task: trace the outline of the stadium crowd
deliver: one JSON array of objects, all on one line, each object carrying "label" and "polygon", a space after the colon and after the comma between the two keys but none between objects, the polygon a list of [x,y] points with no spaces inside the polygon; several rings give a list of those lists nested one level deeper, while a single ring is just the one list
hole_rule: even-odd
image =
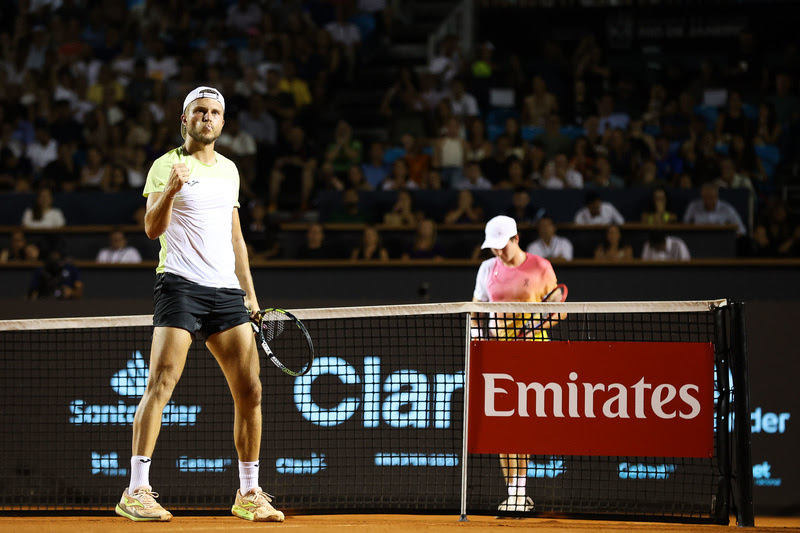
[{"label": "stadium crowd", "polygon": [[[398,24],[388,1],[308,1],[202,0],[187,6],[174,2],[110,0],[101,4],[79,0],[21,1],[1,5],[0,65],[0,194],[36,191],[36,199],[19,222],[26,229],[70,224],[53,202],[53,195],[91,190],[109,193],[142,188],[151,161],[182,142],[177,121],[183,96],[200,83],[218,88],[227,97],[226,124],[216,148],[238,164],[247,237],[261,258],[279,257],[275,220],[314,215],[318,191],[341,191],[342,208],[323,221],[415,227],[414,243],[393,258],[443,258],[436,242],[437,225],[485,223],[487,213],[471,193],[488,190],[515,191],[507,212],[521,223],[541,224],[537,250],[572,256],[551,240],[556,232],[545,206],[532,206],[528,192],[537,189],[580,189],[586,192],[586,206],[575,214],[574,223],[609,225],[609,231],[594,256],[628,258],[631,251],[618,247],[620,224],[638,222],[660,226],[676,223],[735,224],[741,237],[740,256],[800,257],[800,229],[780,193],[798,159],[800,54],[794,44],[781,51],[759,49],[758,35],[743,29],[725,65],[699,57],[694,72],[670,67],[653,83],[610,68],[598,39],[590,34],[569,45],[543,38],[526,50],[496,49],[492,42],[477,43],[468,57],[453,36],[444,39],[428,65],[398,67],[396,79],[378,90],[383,96],[373,115],[388,135],[364,137],[337,108],[337,96],[360,86],[359,74],[391,40]],[[602,199],[604,189],[652,188],[653,200],[637,220],[624,220],[615,207]],[[414,198],[428,189],[460,190],[456,203],[432,218],[414,210]],[[367,226],[360,246],[342,255],[357,260],[389,258],[375,227]],[[717,195],[720,188],[745,188],[752,197],[753,226]],[[649,258],[689,258],[689,251],[672,237],[660,235],[648,243]],[[396,203],[383,212],[365,212],[359,206],[359,195],[366,191],[396,191]],[[313,225],[300,257],[325,258],[323,227]],[[667,191],[694,188],[698,199],[680,214],[670,209]],[[20,246],[3,257],[32,257],[28,246]]]}]

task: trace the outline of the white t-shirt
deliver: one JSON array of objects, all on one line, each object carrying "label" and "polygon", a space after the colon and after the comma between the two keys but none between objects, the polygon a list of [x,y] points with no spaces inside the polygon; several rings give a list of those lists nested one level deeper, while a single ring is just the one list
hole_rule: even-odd
[{"label": "white t-shirt", "polygon": [[96,258],[96,262],[101,263],[138,263],[142,261],[141,255],[137,249],[130,246],[128,246],[117,250],[110,248],[101,249]]},{"label": "white t-shirt", "polygon": [[233,209],[238,208],[239,174],[234,163],[219,153],[215,153],[217,161],[213,166],[206,165],[189,155],[183,148],[179,147],[158,158],[153,164],[148,174],[143,195],[147,196],[153,192],[163,192],[173,164],[183,163],[189,167],[190,179],[176,196],[173,206],[171,221],[165,233],[159,237],[161,248],[157,271],[174,273],[188,280],[208,287],[225,288],[241,288],[235,272],[235,256],[232,243],[232,223]]},{"label": "white t-shirt", "polygon": [[59,208],[52,208],[43,214],[42,218],[38,220],[33,219],[33,208],[28,208],[23,212],[22,223],[21,221],[22,226],[29,228],[51,228],[62,227],[66,224],[64,215]]},{"label": "white t-shirt", "polygon": [[664,251],[657,250],[651,247],[649,242],[645,242],[642,254],[642,260],[649,261],[687,261],[691,259],[689,249],[683,240],[677,237],[670,236],[666,236],[666,246]]},{"label": "white t-shirt", "polygon": [[581,208],[576,214],[574,221],[576,224],[591,225],[599,225],[624,224],[624,218],[614,206],[607,202],[602,202],[600,212],[597,216],[593,216],[587,207]]},{"label": "white t-shirt", "polygon": [[549,246],[540,238],[529,245],[526,251],[531,254],[540,256],[548,259],[555,258],[562,258],[566,260],[573,260],[573,244],[566,238],[554,235],[551,240]]}]

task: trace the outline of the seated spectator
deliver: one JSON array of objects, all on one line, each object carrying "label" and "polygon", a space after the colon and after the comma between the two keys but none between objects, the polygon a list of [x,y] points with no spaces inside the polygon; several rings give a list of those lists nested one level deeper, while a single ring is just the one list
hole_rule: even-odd
[{"label": "seated spectator", "polygon": [[34,244],[28,242],[22,230],[16,229],[11,232],[9,246],[0,251],[0,263],[23,261],[34,261],[39,259],[39,248]]},{"label": "seated spectator", "polygon": [[[301,210],[307,210],[314,187],[314,177],[317,167],[317,160],[314,156],[314,147],[308,140],[305,131],[299,126],[292,126],[289,130],[286,140],[279,145],[277,156],[269,181],[269,208],[271,212],[277,210],[280,204],[293,206],[290,196],[296,196]],[[332,186],[341,190],[344,186],[336,176],[332,175]]]},{"label": "seated spectator", "polygon": [[450,84],[450,89],[449,98],[452,111],[454,116],[466,122],[473,117],[479,116],[480,112],[476,99],[473,95],[466,92],[463,81],[459,79],[454,79]]},{"label": "seated spectator", "polygon": [[443,224],[478,224],[483,222],[484,218],[484,210],[479,206],[474,205],[474,198],[472,193],[468,190],[464,189],[459,192],[457,199],[457,203],[456,207],[448,212],[443,219]]},{"label": "seated spectator", "polygon": [[548,189],[578,189],[583,188],[583,176],[578,172],[569,166],[568,160],[566,154],[559,153],[545,166],[544,175],[541,182],[542,187]]},{"label": "seated spectator", "polygon": [[333,41],[338,44],[342,51],[346,70],[346,78],[348,82],[352,81],[357,64],[362,41],[361,33],[358,27],[348,19],[348,11],[344,5],[338,5],[336,9],[336,20],[329,23],[325,26],[325,30],[330,34]]},{"label": "seated spectator", "polygon": [[603,242],[596,247],[594,255],[595,259],[608,261],[633,260],[633,252],[632,247],[623,241],[619,225],[614,224],[607,228]]},{"label": "seated spectator", "polygon": [[601,153],[597,155],[595,163],[595,170],[590,181],[586,181],[584,184],[585,189],[589,190],[596,189],[621,189],[625,187],[625,181],[620,177],[612,174],[610,164],[606,155]]},{"label": "seated spectator", "polygon": [[375,189],[379,188],[381,184],[387,177],[389,173],[389,167],[384,161],[384,155],[385,151],[382,143],[378,141],[374,141],[370,146],[368,154],[367,161],[361,164],[361,168],[365,177],[367,182]]},{"label": "seated spectator", "polygon": [[88,190],[100,190],[107,186],[110,175],[110,167],[105,160],[105,156],[98,146],[90,146],[87,151],[87,158],[86,163],[80,171],[80,188]]},{"label": "seated spectator", "polygon": [[355,189],[361,191],[370,191],[374,189],[366,179],[361,166],[357,165],[352,165],[347,172],[345,182],[345,187]]},{"label": "seated spectator", "polygon": [[467,161],[472,161],[479,162],[490,157],[494,149],[493,145],[486,135],[486,124],[481,118],[475,118],[470,125],[469,132],[467,138],[467,150],[466,157]]},{"label": "seated spectator", "polygon": [[496,184],[495,189],[508,188],[514,189],[521,188],[525,188],[529,189],[534,187],[534,183],[530,176],[531,175],[526,176],[524,166],[522,161],[515,158],[512,158],[509,162],[507,169],[507,180]]},{"label": "seated spectator", "polygon": [[642,253],[642,261],[687,261],[691,259],[690,253],[688,248],[684,241],[678,237],[666,235],[662,232],[655,232],[650,235],[648,240],[644,245]]},{"label": "seated spectator", "polygon": [[595,170],[595,154],[593,149],[584,135],[575,140],[571,157],[569,160],[569,166],[584,177],[584,182],[590,182],[594,176]]},{"label": "seated spectator", "polygon": [[79,172],[76,166],[74,158],[74,143],[68,143],[62,144],[58,147],[58,155],[57,159],[49,163],[42,171],[41,180],[51,183],[57,188],[64,192],[71,192],[77,190],[79,183]]},{"label": "seated spectator", "polygon": [[782,133],[782,128],[781,124],[777,122],[774,105],[768,101],[762,101],[759,106],[758,116],[755,128],[754,144],[759,145],[777,145]]},{"label": "seated spectator", "polygon": [[381,190],[388,191],[413,190],[420,188],[417,183],[409,179],[408,170],[408,164],[404,158],[399,158],[392,164],[391,173],[384,181],[381,186]]},{"label": "seated spectator", "polygon": [[616,111],[613,96],[609,93],[605,93],[598,101],[597,107],[599,118],[598,131],[601,135],[607,130],[618,129],[624,132],[627,130],[630,118],[626,113]]},{"label": "seated spectator", "polygon": [[281,245],[278,235],[280,229],[278,225],[270,219],[267,208],[259,201],[254,201],[250,203],[248,215],[243,224],[243,233],[247,247],[249,256],[251,260],[256,259],[264,260],[276,258],[281,254]]},{"label": "seated spectator", "polygon": [[398,191],[396,200],[390,211],[384,214],[383,219],[384,225],[399,227],[406,226],[416,227],[419,222],[424,216],[422,212],[413,210],[413,197],[406,189]]},{"label": "seated spectator", "polygon": [[350,257],[351,261],[388,261],[389,257],[388,252],[384,246],[377,230],[374,226],[368,226],[363,229],[360,245],[352,250]]},{"label": "seated spectator", "polygon": [[559,153],[569,153],[571,150],[572,140],[561,132],[561,124],[560,117],[556,114],[552,114],[547,117],[545,124],[545,132],[536,138],[540,142],[545,154],[546,158],[551,159]]},{"label": "seated spectator", "polygon": [[33,273],[28,293],[28,298],[33,300],[50,298],[63,299],[81,299],[83,292],[83,284],[78,268],[70,261],[64,258],[61,252],[57,250],[53,250],[48,253],[43,266],[38,267]]},{"label": "seated spectator", "polygon": [[741,94],[737,91],[729,91],[727,105],[719,114],[717,119],[715,129],[716,143],[728,143],[734,135],[738,135],[742,137],[748,142],[752,139],[754,131],[753,125],[749,119],[744,115],[743,104]]},{"label": "seated spectator", "polygon": [[353,165],[360,165],[362,158],[362,153],[363,149],[361,141],[353,138],[353,132],[349,123],[344,120],[339,120],[336,126],[334,134],[334,141],[327,147],[325,155],[325,161],[332,164],[334,172],[341,178],[343,178],[348,168]]},{"label": "seated spectator", "polygon": [[566,238],[556,235],[556,227],[552,219],[547,216],[540,218],[537,227],[539,238],[529,245],[526,251],[531,254],[550,259],[563,259],[568,261],[573,259],[573,244]]},{"label": "seated spectator", "polygon": [[752,234],[741,251],[741,255],[748,257],[765,258],[778,256],[778,246],[771,241],[765,224],[757,224],[754,228]]},{"label": "seated spectator", "polygon": [[519,122],[517,118],[513,116],[506,117],[503,134],[507,136],[510,142],[510,147],[509,152],[515,157],[521,160],[523,159],[527,150],[527,142],[523,139]]},{"label": "seated spectator", "polygon": [[406,260],[411,259],[432,259],[437,261],[443,259],[444,255],[442,246],[438,243],[436,223],[430,219],[423,219],[418,224],[415,237],[413,243],[402,253],[402,259]]},{"label": "seated spectator", "polygon": [[701,191],[701,198],[694,200],[690,202],[684,215],[683,222],[689,224],[732,225],[737,226],[737,234],[742,235],[747,233],[746,229],[742,220],[735,208],[729,203],[719,198],[718,186],[708,183],[702,186]]},{"label": "seated spectator", "polygon": [[541,217],[545,215],[545,209],[532,204],[530,194],[526,188],[518,188],[512,193],[511,204],[510,208],[505,210],[503,214],[514,219],[517,224],[537,224]]},{"label": "seated spectator", "polygon": [[714,180],[713,184],[720,188],[743,188],[748,190],[751,194],[754,194],[754,189],[750,178],[743,174],[738,172],[732,158],[725,157],[720,160],[720,174],[718,178]]},{"label": "seated spectator", "polygon": [[35,140],[26,148],[26,156],[31,163],[35,175],[39,176],[47,165],[54,161],[58,158],[58,153],[59,143],[50,135],[50,127],[47,120],[40,118],[36,120],[35,133]]},{"label": "seated spectator", "polygon": [[379,110],[380,114],[386,117],[390,117],[400,115],[402,116],[424,110],[425,104],[420,95],[414,71],[409,67],[405,66],[400,68],[396,81],[385,91]]},{"label": "seated spectator", "polygon": [[66,223],[63,213],[59,208],[53,206],[53,192],[47,187],[41,187],[37,193],[34,205],[25,209],[22,216],[21,225],[27,228],[50,228],[63,227]]},{"label": "seated spectator", "polygon": [[140,263],[142,260],[141,254],[135,247],[128,245],[125,234],[121,230],[115,229],[109,235],[109,246],[101,249],[96,258],[96,262],[101,263]]},{"label": "seated spectator", "polygon": [[441,188],[441,180],[436,181],[431,179],[430,170],[432,159],[430,155],[423,152],[423,139],[417,138],[410,134],[405,134],[401,136],[401,144],[405,153],[402,157],[406,163],[409,180],[414,183],[420,188],[435,189]]},{"label": "seated spectator", "polygon": [[484,175],[493,185],[493,187],[501,187],[504,182],[508,182],[508,168],[511,162],[517,159],[511,152],[510,140],[506,135],[502,134],[497,138],[494,152],[492,157],[482,160],[480,164]]},{"label": "seated spectator", "polygon": [[575,224],[588,225],[599,225],[622,224],[625,222],[623,217],[615,207],[611,203],[603,201],[597,192],[591,191],[585,195],[585,206],[576,213],[574,220]]},{"label": "seated spectator", "polygon": [[529,126],[543,127],[547,118],[553,114],[557,114],[559,110],[557,99],[548,89],[544,78],[539,75],[535,75],[532,81],[532,92],[524,97],[523,106],[522,121],[524,125]]},{"label": "seated spectator", "polygon": [[469,161],[465,167],[465,179],[456,184],[456,189],[465,190],[492,190],[492,183],[483,176],[480,164],[476,161]]},{"label": "seated spectator", "polygon": [[342,194],[342,204],[341,208],[333,214],[328,222],[335,223],[342,223],[361,224],[371,222],[371,215],[361,210],[359,204],[360,199],[358,190],[352,189],[345,189]]},{"label": "seated spectator", "polygon": [[338,258],[337,250],[327,242],[322,224],[315,223],[308,227],[306,234],[306,240],[298,249],[296,254],[298,259],[309,260],[321,260]]},{"label": "seated spectator", "polygon": [[657,165],[653,159],[645,159],[641,164],[634,178],[632,186],[644,188],[665,188],[668,184],[666,181],[659,177],[658,178]]},{"label": "seated spectator", "polygon": [[669,200],[664,188],[655,188],[652,192],[649,206],[642,214],[641,223],[652,225],[658,225],[669,224],[677,222],[677,215],[670,210]]},{"label": "seated spectator", "polygon": [[443,183],[446,188],[455,187],[459,181],[463,180],[464,168],[468,146],[461,134],[461,124],[458,118],[452,117],[447,121],[445,133],[436,140],[434,144],[433,166],[437,168],[442,178]]}]

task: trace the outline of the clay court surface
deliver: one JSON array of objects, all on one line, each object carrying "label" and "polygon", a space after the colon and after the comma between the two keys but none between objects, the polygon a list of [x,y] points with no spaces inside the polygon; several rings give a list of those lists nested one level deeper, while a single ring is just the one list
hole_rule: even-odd
[{"label": "clay court surface", "polygon": [[309,516],[289,516],[284,523],[252,523],[232,517],[212,517],[180,516],[167,523],[134,523],[118,517],[0,517],[0,531],[7,533],[43,533],[78,532],[82,533],[131,532],[139,533],[164,532],[235,532],[265,529],[295,533],[373,533],[453,532],[457,531],[484,532],[534,530],[541,533],[574,531],[579,532],[686,533],[695,531],[713,533],[747,531],[756,533],[771,532],[800,531],[800,517],[768,518],[757,517],[755,529],[742,530],[735,526],[697,525],[551,519],[499,519],[483,516],[471,516],[468,522],[459,522],[457,516],[407,515],[313,515]]}]

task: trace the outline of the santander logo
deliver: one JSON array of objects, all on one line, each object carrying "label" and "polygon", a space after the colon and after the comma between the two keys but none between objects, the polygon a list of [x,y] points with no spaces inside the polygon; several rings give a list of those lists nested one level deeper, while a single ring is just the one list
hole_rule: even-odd
[{"label": "santander logo", "polygon": [[[483,373],[484,391],[484,415],[490,417],[530,417],[545,418],[549,417],[564,418],[630,418],[645,419],[652,416],[662,419],[693,419],[701,413],[701,404],[698,398],[699,385],[691,383],[676,385],[668,383],[652,384],[643,377],[633,384],[578,382],[578,373],[572,371],[564,383],[552,382],[545,383],[518,381],[508,373]],[[501,409],[497,407],[498,399],[508,397],[516,398],[514,409]]]}]

